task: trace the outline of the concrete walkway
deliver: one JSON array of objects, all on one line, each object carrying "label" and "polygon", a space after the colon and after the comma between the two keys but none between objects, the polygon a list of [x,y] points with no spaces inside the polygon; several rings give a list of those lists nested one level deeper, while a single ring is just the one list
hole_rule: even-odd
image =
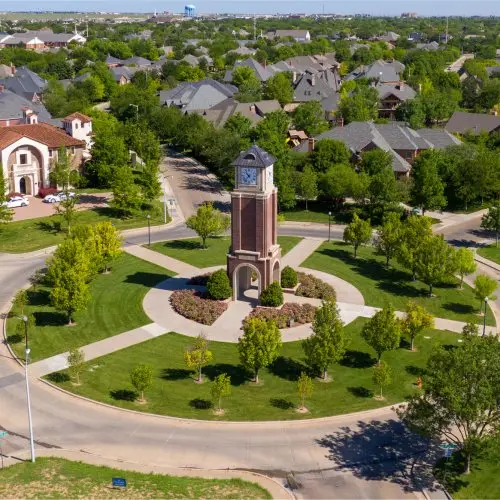
[{"label": "concrete walkway", "polygon": [[286,266],[296,267],[308,258],[325,240],[318,238],[304,238],[286,254],[282,257],[281,262],[281,270]]}]

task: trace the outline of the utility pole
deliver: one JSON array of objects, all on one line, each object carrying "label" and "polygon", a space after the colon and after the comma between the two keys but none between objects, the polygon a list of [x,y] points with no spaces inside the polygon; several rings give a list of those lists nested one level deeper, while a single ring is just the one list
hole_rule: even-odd
[{"label": "utility pole", "polygon": [[256,17],[254,13],[253,23],[254,39],[255,42],[256,40]]},{"label": "utility pole", "polygon": [[446,20],[446,27],[445,42],[447,45],[448,41],[448,33],[449,23],[449,19],[447,15]]}]

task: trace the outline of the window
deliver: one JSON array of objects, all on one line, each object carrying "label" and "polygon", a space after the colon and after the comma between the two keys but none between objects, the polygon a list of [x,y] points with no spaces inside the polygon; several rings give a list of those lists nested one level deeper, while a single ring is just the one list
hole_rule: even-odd
[{"label": "window", "polygon": [[78,129],[79,128],[78,123],[79,122],[75,122],[75,129]]},{"label": "window", "polygon": [[53,150],[49,149],[49,154],[48,152],[49,158],[53,158]]},{"label": "window", "polygon": [[22,165],[26,165],[28,162],[28,155],[26,154],[20,154],[19,157],[19,163]]},{"label": "window", "polygon": [[74,155],[75,153],[75,148],[73,145],[71,148],[71,154]]}]

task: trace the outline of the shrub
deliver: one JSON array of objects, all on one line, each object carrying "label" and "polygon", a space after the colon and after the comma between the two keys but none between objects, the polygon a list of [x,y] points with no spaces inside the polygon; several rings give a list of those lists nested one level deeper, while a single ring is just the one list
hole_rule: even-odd
[{"label": "shrub", "polygon": [[257,318],[265,320],[273,320],[280,329],[289,327],[290,321],[292,318],[296,325],[308,323],[312,323],[316,309],[316,307],[310,304],[285,303],[281,309],[272,309],[260,307],[255,308],[245,319],[244,322],[251,318]]},{"label": "shrub", "polygon": [[205,325],[212,325],[216,320],[227,308],[227,303],[203,298],[199,293],[194,290],[178,290],[173,292],[170,298],[170,303],[175,311],[185,317],[192,320]]},{"label": "shrub", "polygon": [[281,273],[281,286],[284,288],[293,288],[297,285],[298,281],[297,273],[294,269],[289,266],[285,266]]},{"label": "shrub", "polygon": [[202,286],[206,286],[209,279],[212,273],[208,273],[200,275],[194,276],[193,277],[189,279],[188,283],[189,285]]},{"label": "shrub", "polygon": [[210,298],[216,300],[224,300],[228,298],[232,295],[232,290],[228,276],[226,270],[222,269],[216,271],[208,278],[207,285],[207,293]]},{"label": "shrub", "polygon": [[298,277],[300,284],[296,292],[296,296],[301,296],[326,300],[336,300],[336,294],[334,288],[320,279],[310,274],[299,272]]},{"label": "shrub", "polygon": [[38,196],[41,198],[46,198],[44,197],[50,194],[54,194],[58,192],[58,190],[57,188],[47,187],[45,188],[39,188],[38,192]]},{"label": "shrub", "polygon": [[275,281],[268,286],[261,294],[260,298],[260,302],[262,306],[273,307],[277,307],[283,304],[283,292],[281,287],[279,283]]}]

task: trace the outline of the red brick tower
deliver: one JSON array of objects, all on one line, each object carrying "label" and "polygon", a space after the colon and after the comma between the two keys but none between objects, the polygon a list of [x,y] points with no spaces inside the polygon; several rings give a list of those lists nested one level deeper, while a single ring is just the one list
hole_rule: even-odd
[{"label": "red brick tower", "polygon": [[237,300],[247,289],[257,286],[259,295],[271,282],[280,280],[280,267],[281,249],[277,242],[277,189],[273,183],[273,165],[276,159],[255,144],[249,150],[241,153],[233,163],[235,170],[235,190],[231,193],[232,215],[231,237],[232,241],[230,252],[227,257],[227,270],[233,286],[233,299]]}]

